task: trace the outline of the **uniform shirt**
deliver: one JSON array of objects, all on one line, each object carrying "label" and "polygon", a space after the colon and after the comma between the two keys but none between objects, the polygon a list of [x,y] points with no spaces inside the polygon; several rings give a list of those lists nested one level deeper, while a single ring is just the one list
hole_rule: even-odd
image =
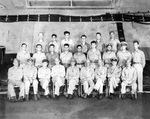
[{"label": "uniform shirt", "polygon": [[25,80],[30,78],[35,79],[36,79],[37,75],[37,68],[35,66],[31,66],[31,67],[27,65],[24,69],[24,78]]},{"label": "uniform shirt", "polygon": [[74,50],[74,43],[72,39],[66,40],[67,39],[63,39],[61,42],[61,47],[63,52],[64,50],[64,44],[69,44],[69,50],[72,51]]},{"label": "uniform shirt", "polygon": [[35,41],[34,48],[35,49],[36,49],[36,45],[39,44],[43,45],[42,46],[42,52],[46,52],[46,48],[47,42],[45,41]]},{"label": "uniform shirt", "polygon": [[95,62],[96,61],[97,62],[100,58],[101,60],[101,55],[99,50],[96,49],[94,52],[92,49],[88,51],[87,58],[91,61]]},{"label": "uniform shirt", "polygon": [[101,78],[102,79],[106,79],[107,73],[107,67],[103,66],[96,68],[95,71],[95,78],[97,79]]},{"label": "uniform shirt", "polygon": [[104,52],[103,57],[103,59],[104,63],[109,64],[111,64],[111,59],[116,58],[116,56],[115,52],[110,51],[108,52]]},{"label": "uniform shirt", "polygon": [[51,73],[51,71],[48,67],[44,68],[46,67],[41,67],[40,69],[39,67],[38,74],[38,78],[43,79],[50,79]]},{"label": "uniform shirt", "polygon": [[21,51],[19,52],[18,52],[16,57],[20,62],[21,64],[24,63],[26,64],[28,59],[30,58],[30,53],[29,52]]},{"label": "uniform shirt", "polygon": [[121,77],[123,81],[132,82],[132,81],[136,81],[137,77],[136,69],[134,67],[130,66],[131,67],[127,67],[123,68]]},{"label": "uniform shirt", "polygon": [[103,49],[104,45],[101,41],[97,41],[96,39],[97,46],[95,47],[101,52],[103,52]]},{"label": "uniform shirt", "polygon": [[88,78],[88,79],[92,79],[93,81],[94,77],[94,69],[90,67],[82,67],[81,69],[80,76],[81,80],[84,80]]},{"label": "uniform shirt", "polygon": [[84,63],[86,61],[86,57],[84,53],[78,53],[78,52],[74,54],[74,59],[75,59],[77,63]]},{"label": "uniform shirt", "polygon": [[117,56],[119,61],[118,65],[121,66],[125,66],[126,65],[126,61],[131,61],[131,53],[130,52],[126,50],[127,51],[118,51]]},{"label": "uniform shirt", "polygon": [[112,51],[116,51],[115,52],[119,49],[117,49],[117,45],[121,43],[120,42],[118,39],[112,40],[110,39],[108,43],[106,44],[111,44],[112,46]]},{"label": "uniform shirt", "polygon": [[8,79],[10,80],[17,81],[21,81],[23,76],[23,69],[20,67],[16,67],[12,66],[14,67],[9,68],[8,73]]},{"label": "uniform shirt", "polygon": [[120,78],[121,74],[121,68],[117,66],[112,66],[108,68],[107,76],[110,77]]},{"label": "uniform shirt", "polygon": [[45,53],[39,52],[34,54],[33,53],[33,57],[35,60],[35,66],[42,66],[42,60],[45,59],[46,59]]},{"label": "uniform shirt", "polygon": [[60,53],[61,51],[61,49],[60,42],[56,41],[50,41],[49,44],[50,46],[51,44],[55,45],[55,51],[56,53]]},{"label": "uniform shirt", "polygon": [[56,65],[52,67],[52,77],[61,76],[59,77],[64,77],[65,75],[65,67],[64,66],[59,64],[60,65]]},{"label": "uniform shirt", "polygon": [[146,65],[145,60],[145,55],[143,51],[139,50],[135,51],[133,51],[132,54],[132,58],[134,63],[141,63],[143,67],[145,67],[145,63]]},{"label": "uniform shirt", "polygon": [[79,77],[79,68],[75,66],[73,67],[69,67],[67,68],[66,79],[78,79]]},{"label": "uniform shirt", "polygon": [[49,66],[51,69],[53,65],[54,67],[55,63],[55,59],[59,57],[58,53],[54,52],[52,53],[54,54],[50,53],[46,53],[46,57],[49,62]]},{"label": "uniform shirt", "polygon": [[61,62],[65,64],[70,64],[70,61],[72,57],[72,53],[70,52],[62,52],[60,55]]},{"label": "uniform shirt", "polygon": [[86,42],[85,43],[81,42],[82,43],[78,43],[82,46],[82,51],[83,53],[87,53],[90,49],[90,45]]}]

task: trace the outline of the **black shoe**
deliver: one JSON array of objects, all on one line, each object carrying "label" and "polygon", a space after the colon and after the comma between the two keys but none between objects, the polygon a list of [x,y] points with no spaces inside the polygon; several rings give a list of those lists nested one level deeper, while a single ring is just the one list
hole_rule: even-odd
[{"label": "black shoe", "polygon": [[114,98],[114,96],[111,92],[110,97],[110,99],[113,100]]},{"label": "black shoe", "polygon": [[25,101],[24,100],[23,96],[22,96],[20,97],[19,97],[18,101],[21,102]]},{"label": "black shoe", "polygon": [[125,100],[126,98],[126,94],[122,94],[122,99]]},{"label": "black shoe", "polygon": [[89,97],[87,98],[92,98],[94,96],[91,94],[87,96]]},{"label": "black shoe", "polygon": [[99,96],[99,100],[102,100],[103,98],[103,94],[100,94]]},{"label": "black shoe", "polygon": [[45,99],[48,99],[46,100],[50,99],[49,95],[45,95],[45,97],[44,95]]},{"label": "black shoe", "polygon": [[15,103],[17,100],[15,96],[14,96],[10,98],[10,102],[13,103]]},{"label": "black shoe", "polygon": [[131,96],[132,101],[133,100],[135,100],[135,95],[133,93]]},{"label": "black shoe", "polygon": [[59,100],[59,96],[57,95],[56,94],[54,99],[56,100]]},{"label": "black shoe", "polygon": [[83,97],[85,100],[87,98],[87,94],[85,93]]}]

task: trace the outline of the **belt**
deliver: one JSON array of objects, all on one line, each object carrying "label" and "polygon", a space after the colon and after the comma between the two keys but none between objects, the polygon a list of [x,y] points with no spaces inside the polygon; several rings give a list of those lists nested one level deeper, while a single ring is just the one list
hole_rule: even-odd
[{"label": "belt", "polygon": [[133,62],[133,64],[142,64],[139,62]]},{"label": "belt", "polygon": [[77,63],[77,65],[84,65],[84,63]]},{"label": "belt", "polygon": [[92,63],[98,63],[98,61],[89,61]]}]

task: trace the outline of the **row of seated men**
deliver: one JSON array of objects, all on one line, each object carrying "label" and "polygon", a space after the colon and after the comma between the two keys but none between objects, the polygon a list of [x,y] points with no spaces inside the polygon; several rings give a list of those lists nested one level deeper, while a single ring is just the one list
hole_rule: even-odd
[{"label": "row of seated men", "polygon": [[46,59],[42,60],[42,66],[37,68],[34,64],[34,60],[32,58],[28,58],[26,66],[20,68],[20,64],[18,59],[14,59],[13,63],[13,67],[9,68],[8,73],[8,96],[10,100],[10,101],[14,102],[18,99],[16,99],[16,94],[14,88],[15,84],[16,85],[20,87],[20,91],[18,100],[23,102],[24,98],[28,101],[29,101],[29,91],[31,83],[33,86],[34,95],[34,98],[37,102],[38,98],[37,96],[38,90],[38,83],[41,83],[40,84],[44,90],[44,94],[46,98],[49,98],[50,91],[49,90],[49,83],[51,79],[55,88],[53,89],[54,91],[55,99],[58,99],[60,94],[60,87],[64,85],[65,80],[67,80],[68,87],[67,92],[67,98],[72,98],[73,96],[73,92],[75,88],[75,86],[79,84],[79,82],[83,85],[83,89],[84,93],[83,98],[86,98],[91,95],[92,91],[94,90],[98,91],[98,98],[101,99],[103,98],[103,86],[105,85],[105,81],[108,80],[108,82],[110,98],[113,99],[114,94],[114,90],[118,85],[120,81],[121,83],[121,91],[123,99],[125,98],[126,88],[127,84],[132,86],[132,99],[135,99],[134,94],[136,93],[137,89],[137,74],[136,69],[132,66],[130,61],[125,62],[126,66],[123,68],[119,67],[117,58],[111,59],[111,66],[107,67],[106,67],[101,59],[98,60],[98,66],[94,69],[91,64],[89,60],[86,60],[85,65],[81,68],[77,67],[76,62],[77,61],[73,58],[72,57],[70,61],[71,65],[67,68],[61,64],[60,65],[60,61],[57,57],[55,60],[55,64],[51,69],[48,67],[49,61]]}]

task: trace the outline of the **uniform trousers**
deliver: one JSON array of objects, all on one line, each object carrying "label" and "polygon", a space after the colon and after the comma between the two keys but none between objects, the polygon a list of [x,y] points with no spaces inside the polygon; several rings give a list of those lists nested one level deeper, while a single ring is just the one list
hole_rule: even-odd
[{"label": "uniform trousers", "polygon": [[44,95],[48,95],[49,93],[49,85],[50,79],[40,79],[40,82],[43,89],[45,90]]},{"label": "uniform trousers", "polygon": [[85,93],[89,95],[90,95],[93,90],[94,86],[94,83],[92,79],[86,78],[88,79],[82,80],[82,81],[84,92]]},{"label": "uniform trousers", "polygon": [[109,80],[109,93],[114,93],[114,88],[116,88],[117,87],[120,80],[119,78],[114,77],[110,77]]},{"label": "uniform trousers", "polygon": [[95,90],[99,91],[100,94],[103,93],[104,80],[104,79],[99,78],[96,83],[94,87]]},{"label": "uniform trousers", "polygon": [[8,97],[10,98],[14,96],[16,96],[15,89],[14,91],[14,86],[19,86],[20,90],[19,95],[19,97],[23,96],[24,98],[24,83],[20,80],[17,80],[13,81],[9,81],[8,84]]},{"label": "uniform trousers", "polygon": [[78,79],[75,79],[73,78],[69,80],[68,83],[69,86],[68,87],[67,93],[72,95],[76,85],[78,85]]}]

